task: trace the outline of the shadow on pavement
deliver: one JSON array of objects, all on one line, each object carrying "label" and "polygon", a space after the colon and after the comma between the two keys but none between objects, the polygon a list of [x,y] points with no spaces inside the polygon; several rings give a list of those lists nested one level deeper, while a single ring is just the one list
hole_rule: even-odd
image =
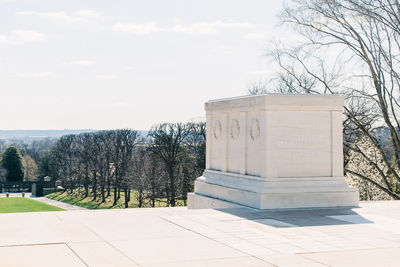
[{"label": "shadow on pavement", "polygon": [[317,226],[337,225],[356,224],[364,224],[373,223],[373,221],[367,220],[356,212],[354,207],[347,208],[319,208],[301,209],[279,210],[260,210],[249,208],[216,209],[217,210],[249,220],[259,223],[279,228],[284,227],[294,227]]}]

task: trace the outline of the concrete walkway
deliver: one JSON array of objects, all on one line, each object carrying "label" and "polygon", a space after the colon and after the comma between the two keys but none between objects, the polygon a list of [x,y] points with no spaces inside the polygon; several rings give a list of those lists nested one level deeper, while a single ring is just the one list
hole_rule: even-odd
[{"label": "concrete walkway", "polygon": [[184,208],[175,208],[92,210],[28,213],[0,214],[0,252],[1,266],[161,266],[348,266],[386,266],[399,266],[400,244],[400,201],[361,203],[361,207],[354,209],[320,209],[281,211],[258,211],[244,208],[224,210],[188,210]]},{"label": "concrete walkway", "polygon": [[87,209],[82,207],[70,204],[55,200],[44,197],[38,197],[30,196],[30,198],[31,198],[38,201],[54,206],[67,210],[87,210]]},{"label": "concrete walkway", "polygon": [[[9,197],[22,197],[22,193],[9,193]],[[25,192],[25,197],[30,197],[31,195],[31,193],[27,192],[26,194]],[[6,193],[0,193],[0,197],[6,197]]]}]

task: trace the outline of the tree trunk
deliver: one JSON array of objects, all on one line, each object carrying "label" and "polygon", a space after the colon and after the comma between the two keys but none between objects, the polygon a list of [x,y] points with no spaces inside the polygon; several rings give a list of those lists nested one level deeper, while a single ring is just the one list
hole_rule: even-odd
[{"label": "tree trunk", "polygon": [[172,207],[175,207],[175,199],[176,195],[175,188],[175,179],[173,171],[173,167],[171,166],[169,171],[170,181],[170,190],[171,198],[170,202]]},{"label": "tree trunk", "polygon": [[107,198],[110,197],[111,193],[111,187],[109,183],[107,186],[107,197],[106,195]]},{"label": "tree trunk", "polygon": [[152,191],[152,193],[151,198],[152,206],[154,209],[155,205],[155,191],[153,186]]},{"label": "tree trunk", "polygon": [[139,204],[138,202],[138,207],[141,208],[143,204],[143,191],[141,188],[138,192],[139,196],[138,195]]},{"label": "tree trunk", "polygon": [[92,190],[93,196],[93,200],[96,200],[97,198],[97,180],[96,173],[94,173],[93,178],[93,186]]},{"label": "tree trunk", "polygon": [[129,204],[128,206],[129,202],[129,199],[128,190],[126,187],[124,190],[125,195],[124,200],[125,198],[125,208],[128,208]]},{"label": "tree trunk", "polygon": [[118,189],[115,187],[114,188],[114,198],[113,205],[114,207],[117,203],[118,198],[117,200]]},{"label": "tree trunk", "polygon": [[105,201],[105,189],[103,184],[101,187],[101,198],[102,198],[101,202],[104,203]]},{"label": "tree trunk", "polygon": [[166,187],[166,189],[165,187],[167,201],[165,202],[167,202],[167,206],[171,205],[170,204],[170,197],[169,188],[170,188],[168,184]]},{"label": "tree trunk", "polygon": [[85,192],[85,198],[87,198],[89,194],[89,181],[88,166],[86,166],[85,169],[85,179],[83,183],[84,184]]}]

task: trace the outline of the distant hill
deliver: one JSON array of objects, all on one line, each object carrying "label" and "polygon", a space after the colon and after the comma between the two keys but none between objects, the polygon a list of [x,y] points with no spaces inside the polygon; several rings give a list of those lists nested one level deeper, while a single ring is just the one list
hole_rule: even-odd
[{"label": "distant hill", "polygon": [[73,134],[78,134],[88,132],[93,132],[98,130],[86,129],[80,129],[78,130],[0,130],[0,139],[7,140],[26,140],[24,141],[33,140],[37,140],[49,138],[58,138],[64,135]]},{"label": "distant hill", "polygon": [[[88,129],[84,129],[72,130],[64,129],[66,130],[0,130],[0,140],[4,140],[9,141],[14,140],[23,141],[27,141],[42,140],[48,138],[53,139],[57,139],[64,135],[73,134],[79,134],[83,133],[99,131],[99,130]],[[148,131],[137,130],[142,137],[147,136]]]}]

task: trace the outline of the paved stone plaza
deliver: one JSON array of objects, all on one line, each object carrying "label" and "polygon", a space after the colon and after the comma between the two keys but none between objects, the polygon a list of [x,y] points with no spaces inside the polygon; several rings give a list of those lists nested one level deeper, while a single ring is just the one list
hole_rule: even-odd
[{"label": "paved stone plaza", "polygon": [[361,202],[361,208],[351,209],[325,209],[278,211],[258,211],[250,209],[214,210],[189,210],[185,208],[174,208],[101,210],[95,211],[83,210],[55,212],[0,214],[0,252],[1,266],[151,266],[364,266],[399,266],[398,256],[400,252],[400,202],[391,201],[387,202]]}]

